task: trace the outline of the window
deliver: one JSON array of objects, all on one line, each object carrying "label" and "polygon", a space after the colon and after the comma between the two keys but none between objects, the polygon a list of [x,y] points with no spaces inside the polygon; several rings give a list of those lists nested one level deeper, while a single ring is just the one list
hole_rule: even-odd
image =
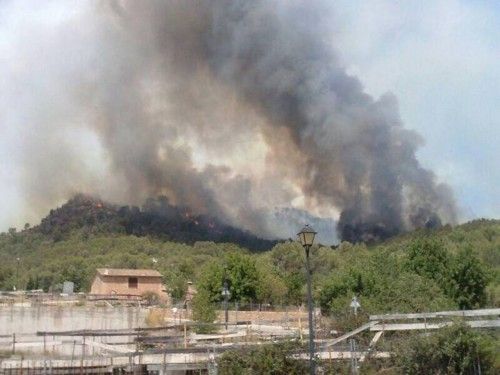
[{"label": "window", "polygon": [[136,277],[129,277],[128,280],[128,287],[130,288],[137,289],[138,287],[138,278]]}]

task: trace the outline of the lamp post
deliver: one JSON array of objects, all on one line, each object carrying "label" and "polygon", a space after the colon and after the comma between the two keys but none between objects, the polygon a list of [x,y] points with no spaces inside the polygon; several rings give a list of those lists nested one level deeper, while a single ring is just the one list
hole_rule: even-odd
[{"label": "lamp post", "polygon": [[[357,375],[358,373],[358,365],[357,350],[357,346],[356,342],[354,338],[352,338],[349,340],[351,355],[351,372],[353,375]],[[354,295],[352,299],[350,304],[350,308],[351,308],[355,317],[357,317],[357,312],[360,307],[361,309],[361,307],[360,303],[356,295]]]},{"label": "lamp post", "polygon": [[311,276],[309,256],[310,247],[311,247],[314,241],[315,236],[317,232],[307,224],[298,234],[299,239],[306,252],[306,266],[307,288],[308,310],[309,332],[309,355],[310,375],[315,375],[314,349],[314,338],[313,315],[312,293],[311,290]]},{"label": "lamp post", "polygon": [[357,316],[357,311],[361,306],[357,298],[357,296],[353,296],[353,297],[351,301],[350,306],[352,309],[355,316]]},{"label": "lamp post", "polygon": [[222,293],[221,293],[224,299],[225,320],[225,328],[227,331],[228,327],[228,298],[229,300],[231,294],[229,290],[227,280],[224,280],[223,288],[222,289]]}]

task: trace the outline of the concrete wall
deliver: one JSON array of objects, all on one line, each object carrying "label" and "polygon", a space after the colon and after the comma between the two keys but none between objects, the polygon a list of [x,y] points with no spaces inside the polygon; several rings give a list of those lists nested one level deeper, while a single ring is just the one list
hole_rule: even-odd
[{"label": "concrete wall", "polygon": [[[146,326],[145,320],[148,310],[144,308],[132,307],[59,306],[25,306],[12,305],[8,306],[0,306],[0,350],[12,351],[12,335],[16,333],[16,353],[42,353],[44,346],[23,347],[23,343],[36,342],[43,342],[43,337],[37,336],[36,332],[43,331],[47,332],[79,330],[86,329],[128,329]],[[47,350],[55,355],[70,355],[81,356],[83,347],[80,343],[81,337],[47,336],[48,341],[63,340],[64,344],[48,345]],[[131,343],[135,337],[125,336],[91,337],[86,339],[102,343]],[[86,347],[86,354],[93,354],[95,349]],[[131,344],[128,349],[133,349],[135,345]]]},{"label": "concrete wall", "polygon": [[39,331],[60,331],[86,329],[110,329],[133,328],[145,326],[145,318],[149,309],[134,307],[106,307],[84,306],[21,306],[11,305],[9,306],[0,306],[0,335],[32,333]]}]

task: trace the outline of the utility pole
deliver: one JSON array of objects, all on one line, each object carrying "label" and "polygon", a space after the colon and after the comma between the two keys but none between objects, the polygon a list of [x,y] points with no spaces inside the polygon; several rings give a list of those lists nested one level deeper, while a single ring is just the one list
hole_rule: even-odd
[{"label": "utility pole", "polygon": [[351,374],[354,375],[358,375],[358,365],[357,350],[356,343],[355,339],[350,339],[349,341],[350,345],[351,363]]},{"label": "utility pole", "polygon": [[230,297],[231,294],[229,289],[227,279],[223,281],[224,282],[222,290],[222,296],[224,299],[225,322],[225,328],[227,332],[228,326],[228,301]]}]

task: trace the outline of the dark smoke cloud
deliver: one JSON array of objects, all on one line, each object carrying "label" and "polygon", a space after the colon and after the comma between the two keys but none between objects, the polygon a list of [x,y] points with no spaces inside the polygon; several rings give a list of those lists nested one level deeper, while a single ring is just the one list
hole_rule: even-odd
[{"label": "dark smoke cloud", "polygon": [[[333,19],[321,1],[214,1],[172,0],[168,1],[119,1],[98,5],[73,20],[74,33],[62,38],[60,47],[69,46],[74,54],[87,57],[71,63],[66,85],[59,90],[71,98],[71,106],[81,119],[82,126],[96,135],[107,164],[108,181],[96,186],[82,167],[82,174],[74,171],[64,179],[116,200],[139,202],[150,196],[165,194],[174,203],[188,206],[200,213],[206,213],[266,236],[291,237],[297,228],[295,216],[287,223],[280,211],[293,203],[323,218],[338,214],[338,236],[348,241],[374,241],[417,227],[437,225],[455,220],[455,206],[448,187],[436,183],[433,173],[421,167],[415,156],[420,140],[417,134],[402,127],[396,100],[390,93],[376,100],[365,93],[359,80],[347,74],[337,58],[328,25]],[[48,126],[53,134],[60,135],[68,114],[59,108],[54,110],[62,118]],[[30,166],[31,173],[49,158],[50,154]],[[36,142],[40,135],[38,131],[31,140]],[[75,160],[74,153],[66,160]]]}]

